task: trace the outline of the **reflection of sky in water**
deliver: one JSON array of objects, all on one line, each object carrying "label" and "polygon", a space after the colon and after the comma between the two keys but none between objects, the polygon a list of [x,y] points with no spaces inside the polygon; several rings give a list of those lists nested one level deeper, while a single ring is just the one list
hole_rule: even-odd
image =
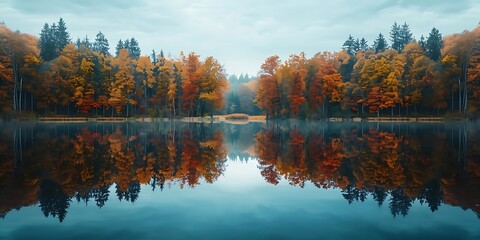
[{"label": "reflection of sky in water", "polygon": [[120,202],[116,199],[114,186],[110,190],[110,199],[102,209],[96,207],[93,200],[87,206],[83,203],[72,202],[65,221],[61,223],[54,217],[45,218],[38,206],[23,207],[21,211],[11,211],[0,223],[0,239],[188,239],[336,239],[340,238],[375,239],[480,239],[480,221],[473,212],[454,207],[443,205],[434,214],[416,200],[406,217],[398,216],[394,218],[388,210],[388,199],[381,208],[369,197],[364,203],[356,202],[349,205],[342,195],[339,189],[319,189],[308,183],[304,189],[291,186],[283,180],[276,186],[266,182],[259,173],[256,160],[249,160],[248,162],[228,161],[225,174],[212,184],[201,184],[193,189],[189,188],[180,189],[178,185],[167,187],[162,191],[152,191],[150,186],[143,186],[138,200],[134,203],[124,201]]}]

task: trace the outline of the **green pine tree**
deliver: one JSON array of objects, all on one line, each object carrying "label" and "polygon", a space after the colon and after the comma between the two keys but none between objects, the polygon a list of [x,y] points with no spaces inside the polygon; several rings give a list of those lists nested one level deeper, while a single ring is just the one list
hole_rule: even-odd
[{"label": "green pine tree", "polygon": [[428,38],[426,42],[426,50],[427,54],[432,60],[437,61],[440,59],[441,55],[441,51],[443,44],[442,36],[437,28],[433,28],[430,33]]},{"label": "green pine tree", "polygon": [[377,38],[374,42],[373,48],[376,54],[383,52],[388,48],[388,44],[386,40],[382,34],[380,33]]}]

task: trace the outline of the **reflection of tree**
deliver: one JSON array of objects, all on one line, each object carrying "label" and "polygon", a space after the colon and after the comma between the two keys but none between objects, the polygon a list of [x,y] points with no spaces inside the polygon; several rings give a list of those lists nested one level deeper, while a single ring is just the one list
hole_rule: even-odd
[{"label": "reflection of tree", "polygon": [[377,202],[379,206],[382,206],[388,195],[388,193],[383,188],[379,187],[374,187],[374,189],[372,193],[373,199]]},{"label": "reflection of tree", "polygon": [[[93,202],[99,207],[104,207],[111,194],[123,201],[135,202],[140,196],[141,185],[149,184],[153,190],[177,184],[181,187],[195,187],[203,182],[212,183],[224,173],[226,156],[225,135],[214,126],[198,124],[168,124],[156,126],[98,124],[94,126],[74,127],[61,126],[17,129],[7,127],[0,129],[0,218],[10,210],[39,203],[45,216],[54,216],[63,221],[72,198],[85,204]],[[335,128],[330,125],[317,127],[308,132],[308,128],[272,123],[256,134],[254,140],[260,173],[268,183],[279,184],[282,179],[292,185],[302,187],[309,182],[319,188],[340,188],[347,202],[365,201],[369,196],[380,205],[387,202],[393,216],[407,214],[414,201],[418,201],[435,211],[444,203],[480,212],[478,204],[480,197],[478,189],[480,185],[480,140],[475,137],[479,135],[475,128],[457,127],[446,128],[389,127],[363,125]]]},{"label": "reflection of tree", "polygon": [[93,197],[95,201],[97,206],[100,208],[102,208],[108,200],[109,194],[110,194],[108,185],[104,185],[106,186],[101,186],[101,187],[96,189],[92,189],[91,194],[92,192],[92,197]]},{"label": "reflection of tree", "polygon": [[320,188],[341,187],[343,197],[350,203],[357,201],[365,201],[370,193],[380,207],[388,198],[391,215],[407,215],[412,203],[417,200],[421,203],[426,203],[432,211],[436,211],[442,203],[464,206],[480,212],[478,205],[474,205],[480,200],[480,195],[474,188],[480,186],[480,165],[478,161],[480,155],[479,144],[466,145],[479,140],[468,138],[465,125],[458,130],[431,128],[410,129],[408,125],[404,128],[398,126],[385,129],[379,126],[358,125],[358,127],[326,130],[318,129],[302,132],[296,127],[292,127],[288,124],[271,124],[267,129],[259,132],[254,140],[262,177],[269,183],[278,184],[282,178],[292,185],[303,187],[307,181]]},{"label": "reflection of tree", "polygon": [[278,184],[280,179],[280,174],[276,171],[277,160],[281,154],[280,149],[282,144],[280,140],[281,137],[277,130],[275,130],[265,132],[261,131],[257,134],[255,141],[256,151],[259,160],[259,166],[260,172],[267,182],[274,184]]},{"label": "reflection of tree", "polygon": [[401,188],[394,189],[396,190],[391,191],[391,196],[389,205],[391,212],[393,216],[396,216],[400,214],[403,216],[406,216],[412,204],[412,200],[407,196],[405,194]]},{"label": "reflection of tree", "polygon": [[436,211],[441,204],[443,196],[442,195],[441,186],[439,182],[437,181],[431,181],[425,185],[421,194],[419,197],[422,204],[425,202],[429,204],[428,205],[432,212]]},{"label": "reflection of tree", "polygon": [[359,201],[364,202],[367,198],[368,192],[365,191],[367,190],[355,188],[357,187],[350,185],[347,188],[342,190],[342,194],[344,198],[348,201],[349,204],[353,203],[355,201]]},{"label": "reflection of tree", "polygon": [[139,182],[135,181],[134,181],[132,182],[131,182],[126,190],[122,190],[120,185],[117,185],[116,188],[116,192],[117,196],[120,201],[122,200],[129,201],[133,203],[134,202],[138,199],[140,191],[140,186]]},{"label": "reflection of tree", "polygon": [[[23,160],[16,167],[11,144],[12,131],[0,136],[0,217],[12,209],[40,202],[40,206],[45,215],[56,217],[63,221],[73,198],[86,204],[92,201],[100,208],[104,207],[110,196],[110,187],[115,186],[115,195],[120,200],[135,202],[140,196],[141,184],[150,184],[154,190],[157,185],[161,188],[177,183],[182,187],[186,186],[193,187],[203,182],[213,183],[224,171],[226,154],[222,132],[217,131],[212,127],[207,127],[199,124],[183,125],[172,124],[160,129],[145,128],[127,124],[114,126],[105,124],[78,128],[62,127],[55,126],[54,130],[42,129],[34,134],[25,134],[25,130],[21,131],[23,144],[21,149]],[[15,139],[19,138],[18,131]]]},{"label": "reflection of tree", "polygon": [[45,216],[47,217],[50,215],[54,217],[58,217],[61,223],[65,219],[67,212],[68,207],[70,206],[71,198],[67,195],[64,192],[59,184],[50,180],[46,180],[41,183],[40,188],[39,200],[41,209]]},{"label": "reflection of tree", "polygon": [[332,186],[332,178],[333,178],[342,158],[341,146],[341,142],[338,138],[333,138],[328,141],[324,141],[317,133],[311,133],[305,138],[297,127],[287,131],[281,130],[280,126],[274,126],[268,132],[260,131],[255,138],[256,152],[259,159],[259,167],[261,174],[269,183],[278,184],[282,176],[292,185],[303,187],[307,181],[313,182],[316,186],[326,188]]}]

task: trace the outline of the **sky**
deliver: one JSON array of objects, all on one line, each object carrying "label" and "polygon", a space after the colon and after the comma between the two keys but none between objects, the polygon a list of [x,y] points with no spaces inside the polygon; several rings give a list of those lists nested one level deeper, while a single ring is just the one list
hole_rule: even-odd
[{"label": "sky", "polygon": [[350,34],[355,38],[365,38],[371,45],[380,32],[387,36],[394,22],[402,23],[407,22],[415,37],[419,39],[422,34],[427,35],[434,26],[444,35],[456,33],[472,29],[480,23],[480,0],[474,0],[302,0],[169,0],[113,0],[109,1],[91,0],[0,0],[0,21],[4,21],[9,28],[26,33],[38,35],[44,24],[57,22],[62,16],[73,40],[87,36],[93,41],[98,31],[102,31],[109,41],[112,53],[119,39],[136,38],[139,42],[143,54],[151,54],[153,48],[158,52],[162,50],[171,57],[178,57],[180,52],[196,52],[204,58],[210,56],[217,58],[224,66],[228,74],[247,73],[251,76],[255,76],[264,60],[269,56],[278,55],[284,60],[291,54],[304,52],[309,56],[322,51],[339,51]]}]

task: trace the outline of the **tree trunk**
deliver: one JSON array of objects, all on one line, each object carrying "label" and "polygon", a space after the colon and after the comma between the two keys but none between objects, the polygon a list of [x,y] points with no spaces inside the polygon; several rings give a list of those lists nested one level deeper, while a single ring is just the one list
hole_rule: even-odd
[{"label": "tree trunk", "polygon": [[13,90],[13,105],[14,117],[16,117],[17,113],[17,90],[18,92],[17,85],[17,69],[16,65],[15,54],[13,54],[12,57],[13,73],[14,77],[13,79],[14,83]]},{"label": "tree trunk", "polygon": [[22,112],[22,94],[23,82],[23,78],[20,78],[19,94],[19,95],[18,101],[19,111],[20,116]]},{"label": "tree trunk", "polygon": [[454,110],[454,91],[453,84],[452,82],[451,91],[451,112],[455,111]]},{"label": "tree trunk", "polygon": [[468,96],[467,81],[467,73],[468,71],[467,58],[465,58],[464,63],[464,73],[463,71],[464,85],[463,87],[464,91],[464,101],[463,112],[466,113],[467,107]]},{"label": "tree trunk", "polygon": [[147,105],[147,88],[145,83],[144,88],[144,110],[146,113]]},{"label": "tree trunk", "polygon": [[461,113],[462,111],[462,87],[463,87],[461,83],[460,76],[458,79],[458,112]]},{"label": "tree trunk", "polygon": [[31,111],[33,114],[34,110],[34,95],[32,92],[31,97]]}]

